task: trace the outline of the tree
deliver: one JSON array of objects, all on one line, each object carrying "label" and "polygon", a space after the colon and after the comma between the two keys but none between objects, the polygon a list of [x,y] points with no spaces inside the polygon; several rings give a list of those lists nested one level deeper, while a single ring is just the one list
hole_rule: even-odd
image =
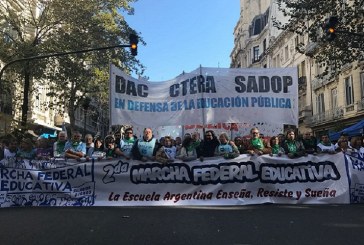
[{"label": "tree", "polygon": [[[21,58],[53,53],[59,53],[90,48],[125,44],[129,42],[128,38],[130,33],[135,33],[135,30],[131,29],[123,18],[122,13],[132,14],[133,10],[129,4],[136,0],[118,0],[108,1],[104,0],[84,1],[62,0],[24,0],[22,6],[18,6],[16,1],[6,0],[0,2],[0,23],[3,37],[0,41],[0,59],[5,63]],[[29,98],[33,91],[37,89],[36,84],[46,84],[52,89],[48,96],[55,96],[55,100],[47,106],[57,109],[56,104],[61,104],[67,108],[72,120],[70,127],[74,127],[74,111],[86,96],[97,98],[100,102],[107,103],[105,100],[108,88],[108,79],[103,75],[108,73],[109,63],[112,62],[128,73],[134,71],[138,74],[143,74],[144,68],[137,59],[130,54],[129,50],[123,49],[112,49],[104,51],[91,52],[18,63],[8,68],[7,74],[12,73],[11,77],[17,79],[13,81],[24,88],[22,111],[22,125],[26,127]]]},{"label": "tree", "polygon": [[[281,29],[296,33],[300,35],[308,34],[310,41],[318,44],[316,51],[313,56],[317,62],[326,66],[325,72],[321,76],[329,74],[333,76],[337,75],[345,64],[355,63],[360,65],[360,62],[364,61],[364,0],[333,0],[327,1],[305,0],[296,1],[286,0],[277,0],[277,4],[284,15],[289,17],[288,23],[282,23],[277,20],[274,20],[275,25]],[[335,39],[328,42],[322,32],[322,28],[326,18],[333,16],[338,17],[337,33]],[[305,53],[305,46],[301,44],[300,52]]]}]

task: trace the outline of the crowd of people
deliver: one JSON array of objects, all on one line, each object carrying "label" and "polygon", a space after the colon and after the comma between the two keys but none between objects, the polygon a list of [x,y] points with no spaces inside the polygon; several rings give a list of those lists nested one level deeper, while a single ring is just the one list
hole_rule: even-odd
[{"label": "crowd of people", "polygon": [[286,155],[290,158],[295,158],[312,154],[334,154],[338,152],[364,152],[363,136],[355,136],[350,139],[344,134],[335,144],[331,142],[327,134],[321,135],[319,140],[314,137],[311,132],[307,132],[301,137],[297,137],[295,130],[287,130],[285,134],[281,134],[267,138],[261,135],[258,128],[254,127],[250,131],[250,135],[244,137],[240,136],[230,139],[227,133],[221,133],[218,137],[213,130],[205,130],[203,140],[198,132],[186,133],[182,138],[167,136],[156,139],[151,128],[145,128],[141,138],[136,137],[132,128],[125,129],[123,134],[119,131],[109,135],[102,139],[98,137],[94,138],[91,134],[86,134],[83,138],[81,133],[77,131],[73,132],[69,140],[65,131],[59,132],[56,140],[39,137],[35,143],[30,138],[24,138],[20,142],[14,138],[6,138],[2,140],[0,147],[0,160],[14,158],[33,160],[49,160],[55,158],[64,158],[82,161],[122,158],[143,161],[157,161],[164,165],[178,160],[187,162],[198,159],[202,161],[206,158],[219,156],[228,159],[235,158],[242,154],[279,156]]}]

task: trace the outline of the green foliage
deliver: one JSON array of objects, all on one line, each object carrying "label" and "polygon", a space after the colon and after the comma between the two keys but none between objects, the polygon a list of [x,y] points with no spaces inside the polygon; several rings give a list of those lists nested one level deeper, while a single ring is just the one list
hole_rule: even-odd
[{"label": "green foliage", "polygon": [[[308,34],[310,41],[319,44],[313,56],[317,62],[325,66],[326,70],[321,76],[329,74],[333,76],[337,75],[345,64],[364,61],[364,1],[360,0],[332,0],[328,1],[306,0],[295,1],[287,0],[277,0],[279,8],[284,14],[290,18],[287,23],[282,23],[277,20],[274,21],[276,26],[281,29],[297,33],[298,35]],[[331,42],[326,41],[322,32],[322,26],[328,16],[337,16],[339,21],[337,28],[341,32],[336,34],[335,40]],[[304,53],[306,52],[304,45],[300,50]]]},{"label": "green foliage", "polygon": [[[129,5],[136,0],[114,0],[110,1],[102,0],[82,0],[78,1],[70,0],[22,0],[24,10],[19,9],[12,0],[5,0],[0,2],[0,30],[2,38],[0,38],[0,59],[5,63],[21,58],[80,50],[124,44],[128,44],[129,33],[135,32],[127,23],[121,13],[133,13],[133,8]],[[123,48],[112,49],[43,59],[31,60],[31,77],[38,82],[33,84],[28,93],[37,90],[36,84],[47,84],[50,88],[48,95],[56,98],[46,105],[50,108],[60,108],[59,104],[68,109],[71,117],[85,96],[93,98],[97,102],[101,104],[101,108],[107,109],[108,101],[109,64],[113,63],[129,74],[133,71],[142,76],[145,67],[134,57],[130,53],[129,49]],[[22,76],[25,62],[18,62],[13,64],[6,69],[6,76],[16,78],[19,85],[23,85]],[[142,44],[146,43],[141,39]]]}]

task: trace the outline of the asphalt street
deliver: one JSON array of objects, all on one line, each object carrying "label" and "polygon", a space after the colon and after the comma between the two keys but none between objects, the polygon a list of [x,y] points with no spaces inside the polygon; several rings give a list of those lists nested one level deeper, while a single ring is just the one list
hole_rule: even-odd
[{"label": "asphalt street", "polygon": [[62,208],[58,207],[48,208],[41,207],[23,208],[0,208],[0,244],[73,244],[77,245],[86,244],[198,244],[246,245],[267,244],[293,245],[306,244],[356,245],[364,245],[364,205],[283,205],[268,204],[260,205],[217,207],[69,207]]}]

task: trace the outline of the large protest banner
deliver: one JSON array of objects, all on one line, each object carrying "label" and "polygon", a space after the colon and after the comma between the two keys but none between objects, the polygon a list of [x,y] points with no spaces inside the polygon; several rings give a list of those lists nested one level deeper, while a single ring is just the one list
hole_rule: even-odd
[{"label": "large protest banner", "polygon": [[111,125],[126,124],[137,126],[151,127],[219,123],[248,123],[252,125],[258,122],[271,124],[272,128],[280,127],[284,124],[297,125],[298,119],[298,89],[297,68],[249,69],[225,68],[208,68],[202,67],[189,73],[185,73],[169,81],[157,82],[147,82],[143,80],[139,80],[127,75],[111,64],[110,71],[110,113]]},{"label": "large protest banner", "polygon": [[258,156],[241,155],[237,158],[228,160],[221,157],[212,158],[202,162],[194,161],[186,163],[178,162],[166,165],[151,162],[143,163],[136,161],[123,159],[94,161],[80,163],[75,161],[2,161],[0,171],[0,207],[23,206],[153,206],[176,205],[239,205],[269,203],[306,204],[341,203],[350,203],[348,173],[345,165],[344,154],[339,153],[335,155],[308,156],[295,159],[290,159],[285,156],[277,157],[266,155]]},{"label": "large protest banner", "polygon": [[364,203],[364,153],[362,152],[352,152],[347,154],[345,159],[347,168],[350,187],[350,195],[351,203]]}]

